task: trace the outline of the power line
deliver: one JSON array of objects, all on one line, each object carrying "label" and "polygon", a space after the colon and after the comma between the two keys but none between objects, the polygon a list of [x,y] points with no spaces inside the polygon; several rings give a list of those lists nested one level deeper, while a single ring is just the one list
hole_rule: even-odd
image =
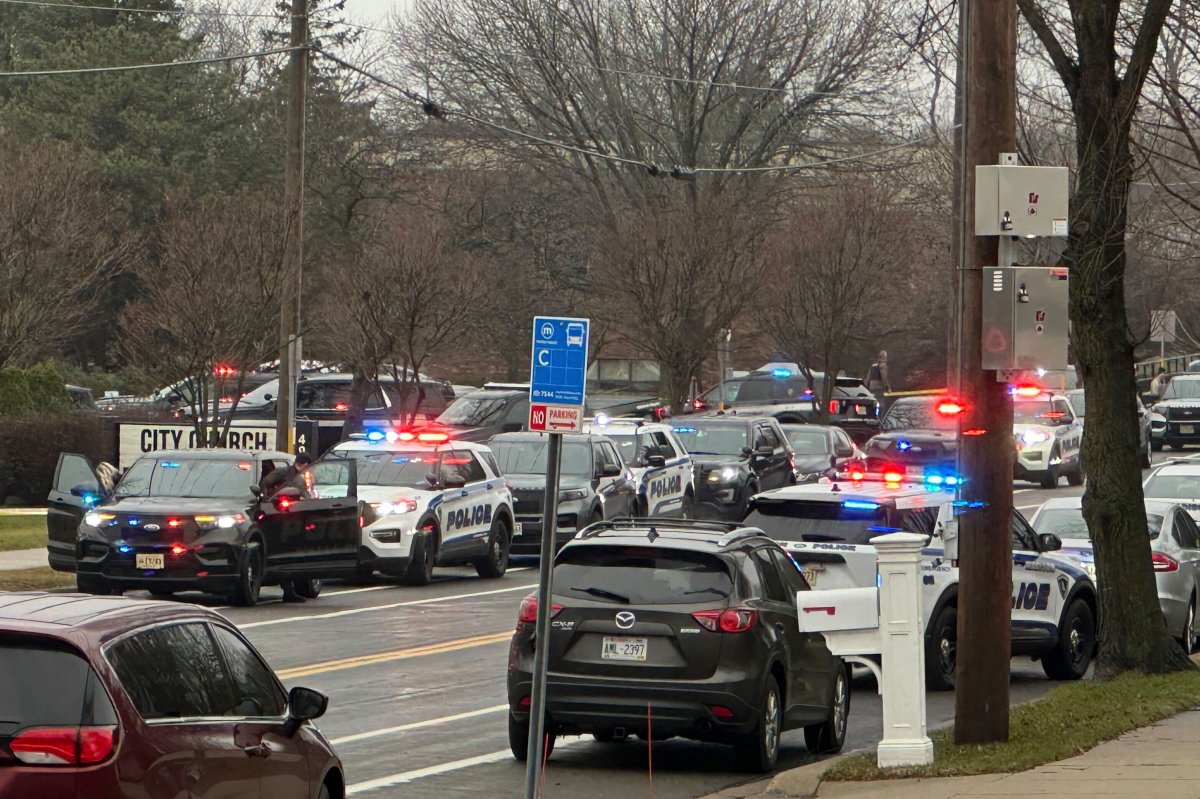
[{"label": "power line", "polygon": [[277,19],[291,15],[225,11],[185,10],[134,8],[115,6],[104,6],[51,2],[47,0],[0,0],[4,4],[66,9],[88,11],[103,11],[121,13],[137,13],[164,16],[221,16],[228,17]]},{"label": "power line", "polygon": [[[590,157],[644,168],[653,176],[661,175],[684,179],[692,178],[697,174],[732,174],[799,171],[821,169],[836,164],[864,160],[923,143],[937,137],[933,135],[927,136],[868,153],[800,164],[788,164],[754,167],[700,167],[692,168],[678,165],[666,166],[554,140],[504,126],[475,116],[459,109],[449,113],[477,124],[521,139]],[[421,107],[427,115],[437,118],[446,118],[447,111],[430,98],[424,97],[389,80],[318,48],[317,53],[339,65],[396,91]]]},{"label": "power line", "polygon": [[81,68],[8,72],[0,72],[0,78],[53,76],[66,75],[111,73],[183,66],[200,65],[257,58],[286,53],[303,48],[286,47],[250,53],[167,62],[107,67]]}]

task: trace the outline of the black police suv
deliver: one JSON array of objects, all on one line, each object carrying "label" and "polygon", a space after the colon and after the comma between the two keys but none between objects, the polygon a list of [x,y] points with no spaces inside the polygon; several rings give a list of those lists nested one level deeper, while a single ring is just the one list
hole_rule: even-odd
[{"label": "black police suv", "polygon": [[880,432],[869,440],[864,447],[869,472],[881,472],[894,468],[909,478],[923,479],[926,474],[953,474],[956,464],[956,453],[958,445],[958,403],[942,395],[900,397],[889,408],[882,420]]},{"label": "black police suv", "polygon": [[1186,445],[1200,444],[1200,374],[1183,373],[1172,376],[1161,399],[1153,403],[1151,410],[1162,418],[1153,432],[1152,445],[1156,451],[1168,446],[1175,450],[1182,450]]},{"label": "black police suv", "polygon": [[772,417],[745,416],[730,413],[708,416],[696,416],[677,421],[673,429],[693,458],[695,472],[696,516],[733,520],[742,519],[750,497],[759,492],[794,483],[796,479],[792,459],[792,450],[778,421]]},{"label": "black police suv", "polygon": [[[796,594],[809,590],[800,571],[779,545],[758,530],[733,523],[662,519],[623,519],[596,524],[559,551],[554,567],[545,730],[551,746],[556,735],[590,734],[602,742],[631,736],[656,740],[679,737],[734,745],[743,768],[767,772],[776,764],[780,737],[785,730],[802,728],[810,751],[835,753],[843,746],[850,700],[848,667],[829,652],[822,636],[799,632]],[[527,759],[537,597],[523,600],[508,657],[509,746],[518,760]]]},{"label": "black police suv", "polygon": [[55,569],[75,572],[79,591],[104,595],[142,588],[161,595],[190,589],[227,596],[234,605],[256,605],[262,584],[289,584],[301,597],[316,598],[323,578],[354,575],[361,534],[353,461],[330,459],[311,467],[312,482],[319,499],[291,487],[265,499],[258,484],[270,471],[289,467],[293,457],[282,452],[204,449],[158,451],[138,458],[111,491],[106,491],[84,455],[61,454],[48,507],[49,563]]},{"label": "black police suv", "polygon": [[[607,519],[633,515],[637,507],[637,482],[625,464],[614,442],[605,437],[591,434],[563,436],[557,504],[557,545],[564,543],[589,524]],[[487,442],[503,475],[511,486],[515,528],[509,552],[516,555],[540,555],[543,517],[546,489],[546,468],[550,437],[542,432],[502,433]]]}]

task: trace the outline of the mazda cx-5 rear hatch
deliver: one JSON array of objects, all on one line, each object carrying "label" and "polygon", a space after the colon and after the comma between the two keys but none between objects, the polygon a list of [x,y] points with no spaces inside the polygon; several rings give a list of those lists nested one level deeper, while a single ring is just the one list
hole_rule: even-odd
[{"label": "mazda cx-5 rear hatch", "polygon": [[712,676],[719,662],[722,642],[721,627],[714,622],[728,606],[734,587],[728,564],[715,554],[655,546],[590,545],[566,548],[560,555],[554,569],[554,603],[561,606],[552,621],[550,668],[554,673],[656,679],[703,679]]}]

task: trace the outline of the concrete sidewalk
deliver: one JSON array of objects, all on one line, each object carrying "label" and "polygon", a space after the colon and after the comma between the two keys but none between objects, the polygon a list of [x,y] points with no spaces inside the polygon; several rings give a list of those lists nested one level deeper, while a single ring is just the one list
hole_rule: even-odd
[{"label": "concrete sidewalk", "polygon": [[1015,774],[996,774],[951,778],[895,780],[872,782],[824,782],[819,779],[829,760],[784,772],[769,781],[722,792],[711,799],[876,799],[997,799],[1001,797],[1057,796],[1129,797],[1133,799],[1199,799],[1200,787],[1200,711],[1193,710],[1101,744],[1079,756]]},{"label": "concrete sidewalk", "polygon": [[4,551],[0,553],[0,571],[7,571],[31,569],[48,567],[47,551],[45,547],[33,549]]}]

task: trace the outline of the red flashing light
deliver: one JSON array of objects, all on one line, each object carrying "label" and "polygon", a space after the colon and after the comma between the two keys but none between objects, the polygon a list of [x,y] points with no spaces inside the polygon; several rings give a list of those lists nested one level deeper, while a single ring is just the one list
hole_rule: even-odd
[{"label": "red flashing light", "polygon": [[180,544],[176,544],[171,546],[171,553],[176,556],[177,556],[187,553],[187,547]]},{"label": "red flashing light", "polygon": [[235,375],[237,371],[234,367],[226,365],[217,365],[214,369],[214,375],[218,377],[231,377]]},{"label": "red flashing light", "polygon": [[251,462],[238,462],[238,469],[244,471],[251,471]]},{"label": "red flashing light", "polygon": [[[519,607],[518,618],[518,623],[536,623],[538,602],[537,595],[530,595],[522,599]],[[564,609],[563,605],[556,603],[552,603],[550,610],[550,618],[554,617]]]},{"label": "red flashing light", "polygon": [[850,478],[854,481],[861,481],[865,478],[865,474],[862,470],[855,469],[850,472]]},{"label": "red flashing light", "polygon": [[427,432],[422,432],[417,435],[417,440],[422,443],[444,443],[450,440],[450,435],[444,432],[429,431]]},{"label": "red flashing light", "polygon": [[980,428],[972,428],[962,432],[962,435],[967,436],[982,436],[987,432],[986,429]]},{"label": "red flashing light", "polygon": [[713,632],[740,633],[749,630],[755,623],[757,619],[757,612],[751,609],[741,608],[730,608],[723,610],[711,610],[692,613],[694,619],[706,629]]},{"label": "red flashing light", "polygon": [[176,518],[170,518],[167,522],[167,526],[171,529],[177,529],[181,527],[184,523],[182,519]]},{"label": "red flashing light", "polygon": [[396,434],[397,440],[405,442],[411,442],[416,440],[416,434],[410,431],[402,431]]},{"label": "red flashing light", "polygon": [[1014,394],[1019,397],[1026,398],[1032,398],[1040,396],[1045,391],[1041,387],[1033,385],[1023,385],[1015,387]]},{"label": "red flashing light", "polygon": [[1152,553],[1152,560],[1153,570],[1156,572],[1176,572],[1179,568],[1179,562],[1172,558],[1164,554],[1158,553]]},{"label": "red flashing light", "polygon": [[1050,419],[1060,419],[1066,416],[1065,412],[1057,411],[1052,411],[1041,414],[1041,418]]},{"label": "red flashing light", "polygon": [[348,405],[344,402],[335,402],[333,409],[337,412],[344,412],[348,410]]},{"label": "red flashing light", "polygon": [[290,509],[296,502],[292,498],[285,496],[281,496],[276,498],[275,503],[279,510],[286,511]]},{"label": "red flashing light", "polygon": [[883,475],[885,483],[899,483],[903,481],[904,475],[902,472],[894,470],[886,470]]},{"label": "red flashing light", "polygon": [[965,406],[958,402],[953,400],[946,400],[939,403],[936,408],[938,413],[945,416],[952,416],[962,414],[965,410]]},{"label": "red flashing light", "polygon": [[10,742],[9,747],[15,757],[23,763],[40,766],[91,765],[102,762],[111,755],[115,747],[117,727],[113,726],[78,726],[74,727],[47,727],[27,729],[16,735]]},{"label": "red flashing light", "polygon": [[692,405],[693,409],[698,410],[704,408],[704,403],[701,399],[693,400]]}]

